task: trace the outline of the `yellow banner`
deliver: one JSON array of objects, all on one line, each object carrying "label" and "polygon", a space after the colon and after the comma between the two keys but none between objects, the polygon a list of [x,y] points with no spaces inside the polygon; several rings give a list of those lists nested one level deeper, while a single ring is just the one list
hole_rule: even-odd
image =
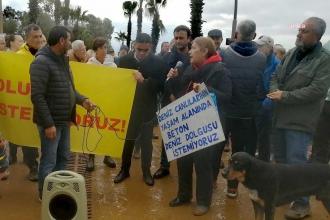
[{"label": "yellow banner", "polygon": [[[132,70],[116,68],[71,62],[70,65],[73,73],[76,88],[81,94],[91,99],[96,105],[100,107],[101,111],[93,111],[89,116],[81,106],[77,106],[77,120],[78,126],[71,126],[71,151],[78,152],[92,153],[120,157],[122,152],[124,141],[126,134],[135,92],[136,82],[132,75]],[[40,147],[39,135],[36,126],[32,121],[33,111],[33,106],[31,102],[30,95],[31,89],[29,71],[29,66],[32,61],[28,56],[7,52],[0,52],[0,131],[4,137],[11,142],[20,145],[36,147]]]}]

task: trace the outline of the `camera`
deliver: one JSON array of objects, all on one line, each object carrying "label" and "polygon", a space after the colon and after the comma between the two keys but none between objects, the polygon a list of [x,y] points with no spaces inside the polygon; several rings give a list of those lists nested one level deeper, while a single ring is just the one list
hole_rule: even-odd
[{"label": "camera", "polygon": [[234,42],[234,39],[230,38],[226,38],[226,45],[229,45]]}]

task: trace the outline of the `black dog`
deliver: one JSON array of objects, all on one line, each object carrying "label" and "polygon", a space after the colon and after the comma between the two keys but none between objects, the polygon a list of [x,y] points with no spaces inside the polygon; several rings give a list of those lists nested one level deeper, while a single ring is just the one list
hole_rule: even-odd
[{"label": "black dog", "polygon": [[289,203],[303,196],[307,196],[316,195],[317,200],[321,200],[326,209],[330,214],[330,166],[325,164],[310,164],[296,165],[274,164],[264,162],[257,159],[244,152],[234,153],[229,161],[229,166],[224,170],[222,174],[226,179],[231,180],[237,179],[240,182],[252,192],[250,195],[253,205],[255,213],[255,219],[260,220],[264,219],[264,215],[266,220],[273,220],[274,218],[275,207]]}]

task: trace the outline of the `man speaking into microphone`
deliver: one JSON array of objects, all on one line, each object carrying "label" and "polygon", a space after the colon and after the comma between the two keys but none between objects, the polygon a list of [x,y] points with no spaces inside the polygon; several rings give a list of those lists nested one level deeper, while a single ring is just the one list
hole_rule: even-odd
[{"label": "man speaking into microphone", "polygon": [[143,179],[146,184],[150,186],[154,185],[154,181],[151,175],[150,170],[153,145],[152,147],[153,121],[157,108],[157,94],[162,93],[164,83],[168,69],[166,64],[158,57],[151,53],[152,47],[152,39],[148,34],[142,33],[137,36],[134,46],[134,53],[131,53],[121,58],[118,67],[123,68],[135,69],[133,75],[137,83],[135,95],[130,119],[125,143],[122,155],[122,161],[121,170],[115,178],[113,183],[119,183],[126,179],[130,175],[129,172],[135,141],[138,137],[141,147],[141,163],[143,174]]}]

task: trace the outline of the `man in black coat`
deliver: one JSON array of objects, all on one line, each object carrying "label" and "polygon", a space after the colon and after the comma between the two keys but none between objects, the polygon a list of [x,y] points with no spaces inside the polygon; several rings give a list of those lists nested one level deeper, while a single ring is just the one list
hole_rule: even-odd
[{"label": "man in black coat", "polygon": [[135,140],[139,138],[139,142],[141,146],[141,163],[143,174],[143,178],[146,184],[151,186],[155,183],[150,172],[152,153],[153,120],[157,109],[157,94],[162,92],[166,74],[168,71],[167,65],[158,57],[151,53],[152,47],[152,42],[151,38],[148,34],[142,33],[137,36],[134,47],[134,53],[129,54],[121,58],[119,63],[119,67],[124,68],[135,69],[134,73],[134,77],[137,82],[136,90],[129,124],[123,151],[122,156],[122,165],[120,171],[113,181],[116,183],[120,183],[129,176],[129,171],[131,164],[131,160],[134,148]]},{"label": "man in black coat", "polygon": [[[172,78],[170,80],[170,76],[177,75],[184,72],[184,70],[190,65],[189,48],[190,50],[191,33],[190,29],[186,26],[180,25],[174,29],[173,34],[175,44],[172,49],[170,53],[169,53],[163,57],[164,60],[167,64],[170,69],[168,76],[169,80],[165,84],[164,89],[164,93],[162,102],[162,106],[165,106],[174,101],[176,97],[178,97],[179,90],[180,86],[180,82]],[[170,164],[167,158],[166,151],[165,152],[163,141],[162,143],[162,148],[161,155],[160,168],[155,172],[153,176],[155,179],[159,179],[169,175]],[[178,63],[182,62],[179,68]]]}]

